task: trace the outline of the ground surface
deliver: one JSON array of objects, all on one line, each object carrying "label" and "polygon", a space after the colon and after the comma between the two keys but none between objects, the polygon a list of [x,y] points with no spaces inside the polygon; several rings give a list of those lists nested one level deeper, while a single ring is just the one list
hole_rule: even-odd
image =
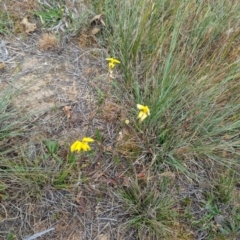
[{"label": "ground surface", "polygon": [[[21,110],[23,115],[31,115],[32,123],[30,134],[23,141],[23,150],[33,161],[39,154],[41,140],[47,138],[56,140],[63,147],[68,141],[68,146],[77,139],[94,134],[92,129],[108,129],[108,138],[112,138],[114,126],[105,119],[97,115],[99,97],[100,91],[106,91],[109,84],[106,61],[105,63],[106,52],[96,44],[92,45],[89,39],[83,39],[79,36],[69,40],[60,38],[52,43],[42,43],[44,34],[41,30],[37,29],[34,33],[20,35],[19,37],[1,38],[2,54],[0,58],[4,58],[5,65],[0,78],[0,87],[3,89],[10,86],[19,91],[18,95],[14,100],[14,105]],[[114,199],[101,195],[106,193],[106,188],[109,184],[104,172],[100,176],[95,170],[96,166],[92,166],[82,174],[88,174],[91,179],[84,188],[80,182],[75,184],[72,191],[53,189],[45,186],[36,202],[32,196],[28,199],[22,199],[17,196],[14,202],[1,202],[1,221],[0,234],[2,238],[7,237],[10,232],[14,232],[18,237],[23,239],[32,234],[54,227],[55,230],[37,239],[96,239],[103,240],[117,238],[122,234],[117,231],[118,223],[122,216]],[[110,163],[102,163],[101,153],[95,163],[103,164],[102,169],[112,168]],[[103,184],[97,180],[102,177]],[[81,171],[77,177],[81,177]]]},{"label": "ground surface", "polygon": [[[30,240],[29,236],[49,230],[36,239],[129,240],[143,239],[149,240],[166,239],[177,240],[238,239],[240,232],[239,184],[238,165],[231,169],[232,164],[239,160],[239,99],[238,95],[239,77],[237,62],[239,55],[239,36],[235,19],[231,19],[231,11],[220,21],[221,13],[228,13],[228,2],[224,1],[213,7],[211,1],[202,1],[200,6],[195,0],[179,3],[169,0],[161,6],[158,2],[143,0],[141,7],[137,0],[119,2],[114,6],[105,1],[0,0],[0,35],[0,108],[5,98],[10,102],[5,109],[0,111],[9,120],[0,123],[0,189],[0,239],[21,239]],[[70,154],[70,144],[85,137],[92,137],[95,141],[91,145],[92,151]],[[148,105],[151,113],[143,123],[137,120],[139,103]],[[106,57],[117,57],[122,61],[113,71],[114,78],[110,76]],[[219,31],[220,23],[225,23],[227,27]],[[175,4],[180,14],[177,22]],[[10,132],[1,130],[12,125]],[[159,23],[159,10],[164,20]],[[176,40],[171,40],[174,34],[176,28]],[[162,30],[156,35],[157,28]],[[163,50],[154,51],[155,47]],[[116,56],[108,56],[114,52]]]}]

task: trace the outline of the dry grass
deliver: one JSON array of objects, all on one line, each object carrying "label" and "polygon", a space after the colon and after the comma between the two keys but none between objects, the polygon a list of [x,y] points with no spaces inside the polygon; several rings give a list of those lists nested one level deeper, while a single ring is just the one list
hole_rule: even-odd
[{"label": "dry grass", "polygon": [[11,30],[9,33],[17,33],[15,34],[24,33],[25,31],[24,27],[21,23],[21,22],[24,17],[28,17],[31,16],[33,10],[36,10],[38,7],[38,2],[35,0],[25,0],[20,2],[18,1],[13,0],[9,1],[2,1],[0,2],[0,6],[8,15],[4,17],[10,18],[13,25]]},{"label": "dry grass", "polygon": [[2,1],[2,3],[4,6],[5,10],[14,16],[20,19],[32,13],[30,12],[38,8],[38,1],[34,0],[24,0],[21,2],[20,2],[16,0],[12,0],[8,1]]},{"label": "dry grass", "polygon": [[50,50],[54,50],[57,46],[57,40],[55,35],[48,33],[44,33],[46,34],[43,34],[41,38],[39,40],[39,49],[42,51]]}]

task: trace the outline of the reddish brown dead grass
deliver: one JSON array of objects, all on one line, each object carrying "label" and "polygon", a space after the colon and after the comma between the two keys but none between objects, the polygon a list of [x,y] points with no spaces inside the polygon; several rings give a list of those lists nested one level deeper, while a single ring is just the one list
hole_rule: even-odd
[{"label": "reddish brown dead grass", "polygon": [[55,35],[50,33],[44,33],[39,40],[39,48],[41,51],[52,50],[56,48],[57,46],[57,40]]}]

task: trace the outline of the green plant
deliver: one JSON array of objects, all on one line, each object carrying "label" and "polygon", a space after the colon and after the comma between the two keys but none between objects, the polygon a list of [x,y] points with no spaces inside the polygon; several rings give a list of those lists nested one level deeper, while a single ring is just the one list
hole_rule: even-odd
[{"label": "green plant", "polygon": [[16,239],[16,235],[13,233],[8,233],[7,238],[5,239],[10,240],[15,240]]},{"label": "green plant", "polygon": [[51,155],[56,154],[59,148],[58,142],[47,139],[46,141],[46,145],[48,150]]},{"label": "green plant", "polygon": [[8,13],[9,12],[3,11],[1,11],[0,14],[0,35],[3,34],[9,34],[11,33],[12,25],[13,27],[13,22]]},{"label": "green plant", "polygon": [[233,239],[237,239],[240,235],[240,222],[239,217],[238,215],[238,219],[227,220],[225,224],[223,225],[225,226],[221,226],[220,225],[219,230],[223,236],[227,236],[232,238]]},{"label": "green plant", "polygon": [[59,24],[59,23],[62,18],[64,10],[64,7],[58,4],[59,5],[52,5],[54,6],[43,4],[40,5],[40,10],[33,13],[39,17],[43,26],[48,28],[53,27]]},{"label": "green plant", "polygon": [[232,193],[235,187],[235,180],[233,179],[237,178],[235,176],[236,173],[231,173],[231,171],[229,175],[225,173],[223,177],[222,175],[219,180],[214,186],[214,190],[213,190],[215,195],[220,202],[226,204],[230,201],[231,201],[232,197]]},{"label": "green plant", "polygon": [[37,10],[32,13],[39,17],[42,24],[44,28],[50,28],[58,32],[59,30],[64,31],[71,32],[72,35],[78,34],[79,32],[86,23],[87,18],[89,13],[85,12],[79,15],[76,15],[72,10],[72,9],[67,7],[64,1],[59,1],[57,2],[53,1],[50,3],[39,3],[39,9]]},{"label": "green plant", "polygon": [[[27,126],[24,125],[24,121],[26,121],[26,118],[20,114],[21,110],[14,106],[12,102],[13,102],[13,98],[17,96],[17,92],[10,88],[3,89],[0,95],[0,155],[10,151],[14,144],[10,144],[10,147],[7,147],[8,143],[8,141],[12,138],[16,137],[20,137],[23,133]],[[15,117],[19,115],[20,116],[19,118]]]},{"label": "green plant", "polygon": [[144,239],[145,232],[151,232],[155,236],[165,236],[169,236],[170,228],[173,224],[174,220],[177,216],[177,212],[174,207],[176,203],[175,202],[171,192],[169,190],[169,186],[166,179],[162,179],[158,184],[148,182],[146,183],[139,181],[135,180],[131,181],[130,186],[122,189],[120,197],[124,204],[126,211],[128,215],[128,219],[124,225],[127,227],[134,227],[138,233],[139,239]]},{"label": "green plant", "polygon": [[8,198],[8,193],[7,193],[5,184],[4,184],[0,182],[0,200],[3,199],[4,200]]},{"label": "green plant", "polygon": [[[229,169],[239,169],[240,141],[238,137],[240,127],[239,114],[240,108],[239,93],[240,85],[239,60],[235,53],[236,47],[240,42],[238,28],[240,7],[237,1],[179,1],[169,0],[165,1],[135,0],[113,2],[109,0],[91,1],[97,12],[104,12],[106,27],[98,41],[108,48],[109,55],[117,58],[121,62],[119,66],[120,72],[116,89],[120,90],[119,99],[126,99],[124,105],[129,115],[133,114],[132,109],[138,104],[148,105],[151,114],[138,129],[134,126],[135,133],[142,140],[139,144],[141,151],[137,151],[141,163],[149,167],[149,162],[153,168],[149,171],[153,174],[158,174],[166,167],[181,177],[183,174],[199,183],[206,182],[206,187],[211,190],[208,196],[200,198],[201,216],[197,216],[195,212],[189,214],[198,226],[198,231],[205,231],[211,239],[219,235],[217,231],[212,230],[213,219],[217,215],[225,213],[226,206],[231,200],[234,183],[239,176],[228,175]],[[156,232],[148,220],[150,216],[140,209],[146,209],[148,205],[142,198],[147,201],[149,195],[153,202],[154,193],[144,194],[142,189],[134,182],[123,195],[130,213],[126,222],[139,229],[144,225],[152,233]],[[222,178],[213,177],[210,181],[201,175],[207,176],[224,169]],[[197,187],[202,191],[202,183]],[[136,110],[133,118],[136,122]]]}]

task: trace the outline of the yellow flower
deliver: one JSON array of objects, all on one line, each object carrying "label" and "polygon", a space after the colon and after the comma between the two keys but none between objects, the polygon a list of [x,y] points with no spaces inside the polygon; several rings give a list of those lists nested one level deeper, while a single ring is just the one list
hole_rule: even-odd
[{"label": "yellow flower", "polygon": [[106,58],[107,61],[109,61],[108,65],[110,70],[114,68],[116,63],[120,64],[121,62],[119,60],[112,58]]},{"label": "yellow flower", "polygon": [[77,151],[81,151],[82,149],[82,142],[78,141],[75,141],[71,146],[71,152]]},{"label": "yellow flower", "polygon": [[137,118],[140,119],[141,122],[148,116],[150,115],[150,111],[148,107],[149,106],[145,106],[143,105],[137,104],[137,107],[140,111]]},{"label": "yellow flower", "polygon": [[91,150],[91,149],[88,143],[95,141],[92,138],[86,137],[81,140],[83,141],[78,141],[78,140],[74,142],[71,146],[71,152],[78,151],[78,152],[83,151],[87,151]]},{"label": "yellow flower", "polygon": [[125,121],[126,126],[127,125],[131,122],[127,119]]}]

